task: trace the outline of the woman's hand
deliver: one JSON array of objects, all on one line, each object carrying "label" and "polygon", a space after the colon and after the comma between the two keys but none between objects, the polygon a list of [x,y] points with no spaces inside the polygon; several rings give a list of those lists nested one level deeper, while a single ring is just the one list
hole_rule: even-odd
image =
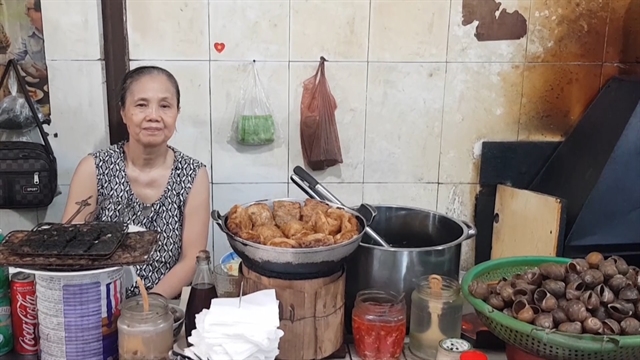
[{"label": "woman's hand", "polygon": [[196,266],[196,258],[199,251],[207,248],[210,228],[210,188],[209,177],[207,169],[203,166],[196,177],[186,202],[184,213],[181,256],[178,262],[151,291],[158,293],[170,299],[180,295],[184,286],[189,286],[194,277]]}]

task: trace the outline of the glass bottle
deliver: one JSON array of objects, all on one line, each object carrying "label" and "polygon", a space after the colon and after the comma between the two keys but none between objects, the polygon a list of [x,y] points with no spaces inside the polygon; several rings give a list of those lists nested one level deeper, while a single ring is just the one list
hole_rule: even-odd
[{"label": "glass bottle", "polygon": [[201,250],[198,254],[196,260],[197,268],[191,286],[185,312],[185,333],[188,345],[191,346],[188,340],[192,332],[196,328],[195,321],[195,316],[205,309],[209,309],[211,304],[211,300],[218,297],[215,286],[212,272],[211,271],[211,257],[209,251],[205,250]]},{"label": "glass bottle", "polygon": [[446,338],[460,338],[461,333],[463,300],[461,295],[459,282],[447,277],[436,275],[431,275],[420,278],[416,288],[412,294],[412,301],[409,338],[409,349],[416,356],[423,359],[435,359],[440,341]]},{"label": "glass bottle", "polygon": [[139,295],[126,300],[123,304],[117,323],[119,356],[120,360],[162,360],[167,359],[167,354],[173,349],[173,317],[170,312],[168,302],[163,296],[156,294],[148,294],[149,306],[148,311],[144,312],[143,297]]},{"label": "glass bottle", "polygon": [[364,360],[397,359],[402,355],[406,333],[406,305],[404,296],[399,296],[391,292],[376,290],[364,290],[357,294],[352,315],[352,325],[355,347],[359,357]]}]

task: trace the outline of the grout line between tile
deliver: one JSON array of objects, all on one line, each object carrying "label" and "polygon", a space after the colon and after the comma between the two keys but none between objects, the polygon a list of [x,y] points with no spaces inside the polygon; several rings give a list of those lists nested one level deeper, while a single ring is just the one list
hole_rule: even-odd
[{"label": "grout line between tile", "polygon": [[365,195],[364,197],[365,192],[364,188],[366,167],[366,146],[367,132],[368,104],[368,96],[369,86],[370,52],[371,33],[372,13],[372,0],[369,0],[369,14],[368,21],[367,44],[367,60],[366,64],[365,85],[365,105],[364,123],[362,167],[362,182],[361,197],[363,203]]},{"label": "grout line between tile", "polygon": [[532,12],[533,0],[529,0],[529,12],[527,22],[527,40],[525,43],[525,47],[524,62],[522,70],[522,81],[521,88],[520,103],[518,117],[518,124],[516,136],[516,141],[520,140],[520,129],[522,125],[522,108],[524,95],[526,66],[527,62],[528,47],[530,39],[531,31],[531,14]]},{"label": "grout line between tile", "polygon": [[[293,169],[289,167],[291,167],[290,159],[291,143],[291,134],[290,130],[291,116],[291,63],[291,36],[292,0],[289,0],[288,5],[289,10],[288,13],[288,38],[287,45],[288,43],[287,79],[287,166],[287,185],[289,181],[289,176]],[[287,198],[291,196],[288,184],[286,188],[287,194]]]},{"label": "grout line between tile", "polygon": [[[453,4],[453,0],[450,0],[449,3],[448,26],[446,46],[445,65],[445,69],[443,89],[442,110],[441,116],[440,131],[440,137],[438,157],[437,174],[437,183],[440,183],[440,177],[442,153],[442,140],[444,132],[444,121],[445,111],[447,83],[448,69],[448,63],[449,43],[451,27],[451,20]],[[436,189],[436,208],[439,197],[440,186],[438,185]]]},{"label": "grout line between tile", "polygon": [[[207,40],[208,56],[209,60],[207,68],[209,81],[209,89],[208,87],[209,95],[208,99],[209,113],[209,127],[210,145],[209,143],[210,151],[210,193],[211,209],[215,209],[213,186],[214,176],[214,167],[213,124],[212,99],[212,91],[213,83],[212,79],[211,62],[211,7],[210,0],[207,0],[207,23],[208,31],[207,35],[208,41]],[[210,231],[211,235],[210,239],[211,243],[212,256],[216,260],[215,247],[215,229],[212,227]]]},{"label": "grout line between tile", "polygon": [[[353,63],[360,64],[364,63],[383,64],[524,64],[547,65],[602,65],[602,62],[538,62],[516,61],[370,61],[364,59],[360,60],[331,60],[332,63]],[[254,59],[217,60],[197,59],[144,59],[130,59],[131,62],[137,61],[140,62],[206,62],[206,61],[218,63],[243,63],[250,62]],[[294,63],[309,64],[313,63],[318,64],[317,60],[308,59],[310,60],[256,60],[256,62],[263,63]],[[60,60],[57,62],[81,61],[85,62],[102,61],[105,60]],[[619,62],[610,62],[607,64],[615,64]]]},{"label": "grout line between tile", "polygon": [[599,88],[601,88],[604,84],[603,85],[604,73],[605,63],[607,51],[607,46],[608,42],[609,30],[611,17],[612,5],[613,1],[609,1],[609,7],[607,17],[607,24],[605,32],[605,36],[603,48],[602,63],[602,65],[600,73],[600,84]]}]

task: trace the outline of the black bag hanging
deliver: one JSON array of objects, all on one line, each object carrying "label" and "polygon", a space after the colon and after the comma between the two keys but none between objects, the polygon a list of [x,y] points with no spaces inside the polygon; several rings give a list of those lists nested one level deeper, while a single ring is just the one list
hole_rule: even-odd
[{"label": "black bag hanging", "polygon": [[43,144],[25,141],[0,141],[0,209],[18,209],[46,207],[51,204],[58,190],[57,167],[57,161],[39,116],[14,59],[8,61],[0,81],[0,89],[3,89],[11,70],[15,74],[19,88],[22,92],[34,121],[39,131]]}]

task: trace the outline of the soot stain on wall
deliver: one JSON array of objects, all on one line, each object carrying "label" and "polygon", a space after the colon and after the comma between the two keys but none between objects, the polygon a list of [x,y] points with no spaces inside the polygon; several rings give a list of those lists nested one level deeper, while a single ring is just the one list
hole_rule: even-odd
[{"label": "soot stain on wall", "polygon": [[554,0],[532,0],[531,17],[529,21],[528,47],[525,68],[519,135],[519,139],[556,139],[565,137],[573,128],[597,94],[600,88],[608,20],[610,0],[575,0],[558,2]]},{"label": "soot stain on wall", "polygon": [[477,21],[477,24],[474,36],[479,42],[490,41],[518,40],[523,38],[527,33],[527,20],[519,11],[509,12],[503,8],[500,10],[502,4],[494,0],[463,0],[462,7],[462,26],[468,26]]}]

